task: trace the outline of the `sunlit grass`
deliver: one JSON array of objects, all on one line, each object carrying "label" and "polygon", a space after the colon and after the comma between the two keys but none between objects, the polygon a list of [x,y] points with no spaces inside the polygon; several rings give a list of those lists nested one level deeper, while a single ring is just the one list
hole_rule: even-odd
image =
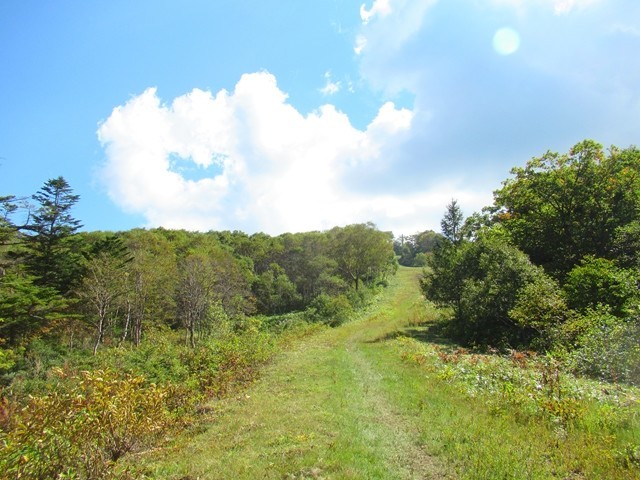
[{"label": "sunlit grass", "polygon": [[[633,479],[640,475],[637,459],[640,430],[636,389],[617,389],[591,382],[577,382],[562,376],[560,385],[543,385],[537,391],[543,368],[531,361],[494,356],[480,357],[458,349],[432,333],[429,326],[437,313],[422,302],[416,280],[419,271],[401,268],[397,280],[374,307],[360,319],[335,329],[326,329],[298,341],[265,370],[260,380],[237,396],[209,405],[215,413],[211,422],[166,448],[135,459],[140,473],[157,478],[247,478],[405,479],[414,478],[525,479]],[[563,395],[557,403],[543,403],[545,393]],[[571,393],[578,400],[562,402]],[[618,395],[618,404],[605,397]]]}]

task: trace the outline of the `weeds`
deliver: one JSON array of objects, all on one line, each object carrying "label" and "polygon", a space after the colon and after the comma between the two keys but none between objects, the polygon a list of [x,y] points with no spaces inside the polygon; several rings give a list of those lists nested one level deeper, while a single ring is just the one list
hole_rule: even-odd
[{"label": "weeds", "polygon": [[445,348],[438,345],[418,342],[405,336],[397,340],[403,360],[419,365],[430,372],[439,380],[448,383],[467,396],[481,400],[493,415],[512,417],[520,423],[542,422],[554,438],[557,447],[564,447],[569,437],[582,438],[581,442],[600,445],[605,453],[622,468],[640,473],[640,392],[637,388],[577,378],[565,372],[559,362],[549,356],[539,356],[534,353],[511,351],[507,355],[475,353],[461,348]]}]

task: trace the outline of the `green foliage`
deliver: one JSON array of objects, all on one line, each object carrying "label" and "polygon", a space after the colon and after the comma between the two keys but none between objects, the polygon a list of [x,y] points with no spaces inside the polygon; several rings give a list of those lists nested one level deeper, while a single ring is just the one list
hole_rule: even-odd
[{"label": "green foliage", "polygon": [[59,294],[57,290],[52,287],[39,285],[36,278],[23,272],[18,268],[14,268],[0,276],[0,337],[10,346],[26,342],[32,337],[43,333],[54,326],[56,322],[64,319],[68,301]]},{"label": "green foliage", "polygon": [[353,308],[350,302],[346,295],[332,296],[321,294],[313,301],[310,307],[310,318],[315,321],[322,321],[332,326],[336,326],[348,321],[353,313]]},{"label": "green foliage", "polygon": [[453,199],[447,206],[444,216],[441,222],[442,233],[445,239],[455,245],[459,244],[463,238],[463,232],[464,216],[460,207],[458,204],[457,200]]},{"label": "green foliage", "polygon": [[547,349],[551,348],[558,339],[557,334],[558,330],[566,320],[569,314],[564,295],[557,282],[545,274],[537,275],[530,283],[523,286],[517,293],[516,301],[513,307],[509,312],[509,316],[519,325],[527,329],[533,329],[537,334],[533,344],[538,348]]},{"label": "green foliage", "polygon": [[61,382],[57,389],[47,395],[31,397],[24,409],[16,411],[11,421],[12,428],[2,435],[3,441],[0,447],[0,468],[5,474],[14,478],[105,478],[111,474],[115,462],[126,453],[134,451],[157,439],[169,425],[170,418],[165,405],[167,394],[166,390],[153,384],[147,384],[143,377],[123,376],[108,370],[71,375],[59,370]]},{"label": "green foliage", "polygon": [[189,354],[189,347],[185,346],[183,337],[178,333],[165,328],[159,329],[149,329],[146,340],[137,347],[125,346],[118,348],[105,349],[101,351],[96,363],[106,365],[115,370],[128,372],[134,375],[144,376],[148,381],[161,385],[178,384],[193,387],[190,369],[186,360]]},{"label": "green foliage", "polygon": [[510,313],[516,306],[520,290],[529,284],[543,277],[544,273],[530,262],[527,256],[498,237],[485,236],[472,243],[463,243],[458,247],[451,243],[436,250],[422,281],[423,291],[430,300],[453,307],[454,311],[454,319],[451,328],[455,336],[469,343],[520,344],[530,341],[532,324],[514,321]]},{"label": "green foliage", "polygon": [[427,266],[423,272],[423,276],[420,281],[422,290],[425,295],[428,299],[441,306],[451,306],[458,312],[460,308],[461,294],[464,280],[466,273],[463,266],[463,259],[471,244],[465,243],[456,248],[452,243],[447,242],[441,244],[434,250],[433,254],[429,259]]},{"label": "green foliage", "polygon": [[623,268],[640,268],[640,221],[635,220],[627,224],[620,226],[615,231],[611,248],[611,252],[617,264]]},{"label": "green foliage", "polygon": [[589,139],[577,144],[566,154],[548,152],[541,157],[532,159],[524,168],[513,168],[512,173],[514,177],[504,182],[502,188],[496,192],[493,210],[497,212],[496,219],[508,229],[517,245],[530,256],[533,262],[544,267],[555,275],[560,277],[568,272],[587,255],[606,258],[611,253],[611,246],[616,230],[637,219],[640,203],[640,151],[633,147],[622,151],[613,147],[607,157],[601,145]]},{"label": "green foliage", "polygon": [[607,306],[615,316],[624,316],[637,308],[639,298],[638,285],[639,278],[636,270],[618,268],[613,261],[602,258],[589,257],[584,258],[581,263],[572,269],[567,275],[564,287],[567,297],[567,302],[570,307],[582,313],[601,305]]},{"label": "green foliage", "polygon": [[[632,380],[627,366],[637,362],[636,351],[623,342],[623,337],[634,338],[633,327],[639,306],[638,273],[640,245],[640,150],[632,147],[623,150],[613,147],[607,152],[596,142],[586,140],[577,144],[566,154],[548,152],[511,171],[513,175],[494,195],[494,205],[467,219],[461,229],[457,228],[461,221],[457,202],[451,202],[441,223],[448,242],[441,244],[429,259],[422,283],[423,294],[438,304],[452,308],[451,331],[464,341],[495,345],[522,345],[552,352],[572,361],[576,370],[601,377]],[[599,354],[603,361],[602,371],[593,366]],[[606,343],[613,344],[609,356],[603,354]]]},{"label": "green foliage", "polygon": [[277,264],[272,263],[266,271],[259,275],[253,285],[253,291],[256,297],[258,310],[268,315],[276,314],[280,314],[294,310],[301,305],[302,297],[297,291],[295,284],[291,281],[282,267]]},{"label": "green foliage", "polygon": [[431,230],[428,230],[417,234],[408,236],[402,235],[394,240],[394,251],[398,259],[398,263],[403,266],[425,267],[426,263],[426,259],[436,247],[443,237],[439,234]]},{"label": "green foliage", "polygon": [[640,324],[637,319],[623,320],[611,314],[605,308],[590,310],[567,325],[565,329],[572,338],[574,346],[568,354],[567,363],[574,371],[607,381],[622,382],[640,385]]},{"label": "green foliage", "polygon": [[[225,396],[257,377],[260,366],[272,356],[278,344],[328,323],[334,326],[349,319],[354,311],[366,305],[397,267],[390,233],[378,231],[373,224],[353,225],[322,232],[269,236],[261,233],[249,236],[240,232],[199,233],[164,229],[77,233],[81,225],[70,213],[79,199],[63,177],[48,181],[33,197],[37,205],[28,208],[25,225],[15,224],[21,202],[13,196],[0,196],[0,373],[4,398],[0,401],[1,447],[0,470],[15,478],[107,478],[119,457],[156,441],[171,419],[187,423],[195,413],[196,404],[208,396]],[[249,317],[258,309],[263,313],[288,313],[272,321]],[[310,318],[320,325],[305,327]]]},{"label": "green foliage", "polygon": [[95,255],[87,262],[86,271],[79,289],[78,294],[86,322],[91,325],[95,332],[95,339],[93,351],[95,355],[108,330],[115,330],[119,327],[118,322],[122,319],[118,318],[125,315],[130,304],[125,297],[130,289],[128,272],[125,271],[125,266],[121,257],[113,255],[107,251],[102,251]]},{"label": "green foliage", "polygon": [[416,254],[413,262],[413,266],[418,267],[423,267],[427,266],[429,259],[429,255],[421,252]]},{"label": "green foliage", "polygon": [[274,346],[273,339],[266,333],[253,329],[249,329],[238,335],[227,336],[215,342],[213,351],[217,360],[210,384],[206,386],[205,390],[218,396],[223,396],[255,379],[259,372],[259,367],[269,359],[274,352]]},{"label": "green foliage", "polygon": [[498,240],[482,239],[473,244],[467,251],[462,263],[468,271],[463,283],[457,322],[457,329],[462,336],[474,342],[489,342],[497,340],[511,344],[522,344],[528,340],[529,333],[511,320],[509,313],[515,305],[520,290],[544,273],[532,264],[526,255],[515,248]]},{"label": "green foliage", "polygon": [[378,230],[372,223],[350,225],[343,228],[335,227],[330,233],[331,238],[332,254],[336,262],[338,271],[345,281],[353,283],[355,289],[358,290],[362,282],[370,282],[383,278],[390,273],[394,273],[397,266],[392,244],[392,235]]},{"label": "green foliage", "polygon": [[178,316],[182,326],[186,329],[188,342],[194,348],[198,339],[204,339],[211,334],[215,328],[216,324],[221,324],[227,321],[229,311],[234,312],[242,308],[242,293],[235,289],[237,283],[244,287],[243,278],[240,273],[227,267],[227,263],[218,260],[229,260],[224,252],[217,258],[210,254],[200,252],[187,255],[180,264],[180,277],[176,287],[175,298]]},{"label": "green foliage", "polygon": [[77,284],[82,272],[82,256],[78,239],[75,234],[82,224],[71,215],[71,210],[79,199],[79,195],[74,195],[70,186],[62,176],[48,181],[32,198],[39,204],[31,216],[31,222],[21,228],[28,233],[25,244],[26,250],[26,263],[29,273],[35,276],[39,285],[52,287],[62,294],[66,294]]}]

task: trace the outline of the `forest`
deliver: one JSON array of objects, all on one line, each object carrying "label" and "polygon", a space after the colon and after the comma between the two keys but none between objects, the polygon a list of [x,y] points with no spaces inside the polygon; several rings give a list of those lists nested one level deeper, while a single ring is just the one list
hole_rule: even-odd
[{"label": "forest", "polygon": [[[207,413],[207,400],[228,397],[256,380],[265,364],[300,340],[351,322],[377,301],[398,270],[420,273],[421,308],[438,307],[437,337],[452,339],[473,353],[493,352],[520,360],[535,355],[552,359],[558,370],[615,384],[640,385],[640,149],[605,148],[587,139],[564,154],[549,152],[514,169],[494,195],[494,203],[466,218],[455,198],[446,208],[439,233],[430,230],[396,237],[371,223],[347,225],[320,232],[288,233],[277,236],[229,231],[193,232],[160,228],[110,232],[86,232],[72,210],[80,200],[63,176],[49,180],[30,198],[0,196],[0,470],[9,478],[128,478],[125,470],[116,470],[123,457],[157,445],[181,431],[193,429]],[[461,355],[437,350],[437,357],[447,362]],[[625,458],[636,459],[635,450]]]}]

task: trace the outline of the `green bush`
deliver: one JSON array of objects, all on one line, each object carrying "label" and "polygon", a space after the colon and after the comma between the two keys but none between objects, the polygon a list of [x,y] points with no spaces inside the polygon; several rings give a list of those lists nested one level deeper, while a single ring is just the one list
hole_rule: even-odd
[{"label": "green bush", "polygon": [[557,282],[545,274],[540,274],[530,283],[523,286],[518,292],[514,307],[509,312],[509,316],[519,325],[526,329],[530,329],[535,332],[535,336],[532,340],[532,345],[537,348],[546,350],[552,348],[559,340],[557,332],[569,315],[564,295]]},{"label": "green bush", "polygon": [[275,348],[273,337],[267,333],[256,330],[248,330],[236,335],[230,335],[212,342],[200,352],[200,365],[205,367],[197,374],[201,378],[206,378],[206,384],[201,384],[204,390],[211,394],[218,396],[224,396],[236,388],[254,380],[259,372],[259,367],[263,364],[273,355]]},{"label": "green bush", "polygon": [[314,321],[321,321],[332,326],[337,326],[349,320],[353,313],[353,307],[348,297],[343,294],[336,296],[331,296],[322,294],[315,298],[310,307],[310,318]]},{"label": "green bush", "polygon": [[527,344],[534,335],[531,328],[513,320],[510,313],[516,305],[520,290],[545,275],[541,269],[533,265],[525,254],[498,236],[487,235],[472,243],[464,243],[457,247],[449,245],[435,252],[431,265],[432,269],[426,272],[422,285],[427,297],[441,304],[451,306],[454,310],[454,317],[451,324],[451,334],[468,344],[479,343],[503,346]]},{"label": "green bush", "polygon": [[640,385],[640,324],[637,319],[627,320],[620,319],[608,312],[603,307],[595,310],[589,310],[586,314],[567,324],[564,329],[571,329],[575,339],[575,349],[571,351],[568,357],[569,365],[577,372],[607,381],[622,382]]},{"label": "green bush", "polygon": [[609,307],[614,315],[622,317],[637,307],[639,297],[637,285],[638,276],[635,270],[619,268],[610,260],[588,256],[583,259],[581,264],[573,268],[567,276],[564,288],[566,292],[569,307],[584,313],[588,310],[596,307],[601,304]]},{"label": "green bush", "polygon": [[117,348],[108,348],[98,353],[98,360],[101,365],[106,365],[114,369],[144,376],[148,381],[160,384],[176,383],[183,384],[189,380],[189,370],[182,360],[183,355],[189,350],[184,339],[184,335],[165,329],[148,331],[145,340],[138,346],[128,345]]}]

